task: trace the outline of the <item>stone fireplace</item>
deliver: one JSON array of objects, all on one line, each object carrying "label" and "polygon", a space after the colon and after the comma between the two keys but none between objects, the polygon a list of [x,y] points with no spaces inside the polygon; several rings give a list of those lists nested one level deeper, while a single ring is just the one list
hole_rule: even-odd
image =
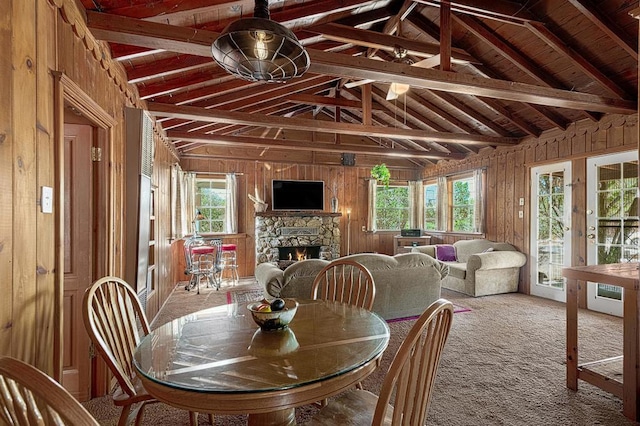
[{"label": "stone fireplace", "polygon": [[318,258],[332,261],[340,256],[340,213],[309,212],[258,212],[255,217],[256,263],[288,261],[291,253],[291,261],[295,261],[301,251],[306,258]]}]

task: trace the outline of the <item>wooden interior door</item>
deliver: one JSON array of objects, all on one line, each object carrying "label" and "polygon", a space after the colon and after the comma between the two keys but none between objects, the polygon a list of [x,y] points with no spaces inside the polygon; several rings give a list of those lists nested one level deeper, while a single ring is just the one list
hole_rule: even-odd
[{"label": "wooden interior door", "polygon": [[92,233],[93,215],[92,204],[93,194],[91,153],[93,129],[90,125],[76,124],[65,124],[64,153],[64,258],[63,329],[63,375],[62,380],[63,386],[81,401],[90,399],[91,370],[90,353],[90,340],[84,328],[81,307],[84,290],[92,283],[93,259],[93,248]]}]

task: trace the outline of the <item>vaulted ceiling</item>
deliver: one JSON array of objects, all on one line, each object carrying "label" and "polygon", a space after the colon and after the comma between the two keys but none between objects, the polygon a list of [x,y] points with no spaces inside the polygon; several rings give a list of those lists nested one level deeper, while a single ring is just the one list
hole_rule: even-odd
[{"label": "vaulted ceiling", "polygon": [[[281,84],[248,82],[229,75],[212,60],[210,45],[230,22],[253,15],[253,0],[80,0],[85,8],[88,27],[97,38],[110,43],[112,56],[124,66],[127,75],[179,154],[186,157],[262,159],[267,149],[271,155],[293,151],[317,152],[314,163],[339,163],[343,152],[353,153],[366,163],[384,160],[409,167],[427,167],[441,159],[460,159],[483,148],[517,144],[527,137],[536,137],[551,129],[562,129],[579,120],[598,120],[605,114],[632,114],[637,112],[638,21],[629,14],[639,6],[637,0],[483,0],[377,0],[296,0],[272,1],[269,5],[271,19],[293,30],[308,51],[312,63],[306,75]],[[440,54],[437,67],[425,68],[393,62],[396,47],[405,48],[413,62]],[[390,82],[409,84],[411,90],[394,100],[385,100]]]}]

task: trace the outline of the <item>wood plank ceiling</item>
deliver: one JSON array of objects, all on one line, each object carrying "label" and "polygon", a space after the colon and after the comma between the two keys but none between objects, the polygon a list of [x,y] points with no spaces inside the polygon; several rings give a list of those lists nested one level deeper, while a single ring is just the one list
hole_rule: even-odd
[{"label": "wood plank ceiling", "polygon": [[[313,162],[339,164],[342,152],[356,153],[358,164],[383,160],[401,167],[427,167],[442,159],[460,159],[482,148],[517,144],[526,136],[538,136],[548,129],[562,129],[579,120],[598,120],[605,114],[634,114],[637,110],[638,22],[628,14],[639,5],[637,0],[520,0],[412,0],[289,0],[269,2],[271,19],[292,29],[308,50],[312,65],[306,75],[283,84],[246,82],[225,73],[211,58],[210,44],[230,22],[253,15],[253,0],[80,0],[86,10],[87,25],[97,38],[109,42],[112,56],[123,65],[129,78],[161,125],[180,156],[193,157],[261,159],[265,152],[303,151],[320,153]],[[414,62],[440,54],[440,65],[429,69],[393,62],[393,52],[399,45]],[[395,100],[385,100],[390,82],[409,84],[410,90]],[[365,79],[374,82],[355,86],[351,82]]]}]

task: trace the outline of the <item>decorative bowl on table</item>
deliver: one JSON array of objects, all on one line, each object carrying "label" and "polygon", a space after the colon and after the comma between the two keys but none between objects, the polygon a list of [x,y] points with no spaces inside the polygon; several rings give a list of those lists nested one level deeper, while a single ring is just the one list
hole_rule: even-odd
[{"label": "decorative bowl on table", "polygon": [[266,300],[250,303],[247,307],[251,314],[253,319],[262,331],[268,331],[281,330],[287,328],[295,315],[299,303],[294,299],[286,298],[288,299],[275,299],[270,302]]}]

